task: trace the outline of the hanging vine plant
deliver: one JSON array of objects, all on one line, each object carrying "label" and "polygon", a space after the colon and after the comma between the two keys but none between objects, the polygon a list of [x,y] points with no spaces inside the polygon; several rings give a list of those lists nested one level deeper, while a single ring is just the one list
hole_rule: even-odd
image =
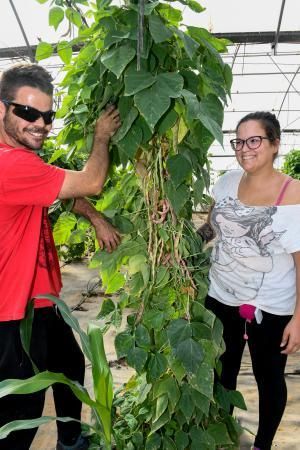
[{"label": "hanging vine plant", "polygon": [[[219,358],[224,350],[221,323],[203,305],[208,289],[209,254],[196,234],[191,221],[193,209],[202,202],[204,189],[209,185],[208,149],[215,139],[222,144],[223,109],[230,91],[232,76],[230,68],[219,55],[226,50],[227,41],[215,38],[204,28],[181,25],[182,13],[168,2],[127,0],[121,8],[106,0],[89,1],[53,0],[49,12],[49,23],[57,28],[65,16],[78,30],[78,38],[58,43],[57,50],[65,65],[65,75],[61,85],[63,100],[57,116],[64,120],[64,127],[58,136],[51,162],[63,157],[70,162],[79,155],[88,155],[92,144],[94,122],[108,102],[116,102],[123,124],[111,141],[111,177],[100,199],[94,199],[95,207],[109,218],[124,234],[122,242],[115,252],[96,251],[90,263],[92,267],[98,267],[107,294],[121,293],[117,302],[107,298],[103,301],[100,314],[110,324],[119,325],[124,308],[130,308],[126,329],[117,334],[115,344],[118,358],[126,358],[127,364],[135,369],[136,375],[115,394],[113,408],[113,441],[117,450],[154,449],[200,450],[223,448],[232,449],[238,447],[240,427],[230,413],[231,405],[245,408],[239,392],[225,391],[214,376],[221,370]],[[76,239],[84,240],[87,224],[80,228],[73,214],[65,211],[54,231],[62,240],[61,228],[68,228],[65,238],[66,243],[77,230]],[[50,57],[55,48],[42,41],[38,46],[36,58]],[[204,9],[194,0],[181,0],[182,4],[199,13]],[[80,52],[73,56],[71,47],[80,44]]]}]

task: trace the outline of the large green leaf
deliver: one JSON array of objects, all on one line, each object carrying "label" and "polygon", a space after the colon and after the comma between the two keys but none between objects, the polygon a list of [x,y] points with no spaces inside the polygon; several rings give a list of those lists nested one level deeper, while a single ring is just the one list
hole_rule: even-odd
[{"label": "large green leaf", "polygon": [[150,329],[152,328],[155,330],[161,330],[162,327],[164,322],[164,314],[160,311],[156,310],[152,309],[154,310],[148,310],[144,313],[143,320],[144,324]]},{"label": "large green leaf", "polygon": [[32,331],[32,327],[34,315],[34,305],[33,301],[30,301],[27,306],[26,310],[26,314],[24,318],[21,320],[20,327],[20,336],[23,348],[25,352],[30,360],[35,374],[37,374],[39,371],[33,360],[31,359],[30,350],[31,339]]},{"label": "large green leaf", "polygon": [[167,196],[171,203],[177,215],[181,215],[180,214],[184,206],[189,199],[190,197],[190,191],[188,186],[184,184],[181,185],[177,188],[176,189],[171,181],[167,181],[165,184],[165,189]]},{"label": "large green leaf", "polygon": [[179,0],[179,2],[186,6],[187,6],[193,11],[197,13],[200,13],[206,10],[206,8],[201,6],[199,2],[195,0]]},{"label": "large green leaf", "polygon": [[154,433],[147,437],[147,438],[145,450],[157,450],[160,448],[161,442],[161,437],[158,433]]},{"label": "large green leaf", "polygon": [[171,38],[173,34],[171,30],[166,27],[160,17],[156,15],[150,15],[149,18],[149,29],[152,37],[155,43],[159,43],[167,40]]},{"label": "large green leaf", "polygon": [[231,391],[227,391],[228,393],[229,398],[232,405],[241,409],[246,410],[247,410],[247,407],[245,403],[244,399],[242,395],[239,391],[235,391],[229,390]]},{"label": "large green leaf", "polygon": [[217,446],[218,445],[232,445],[233,443],[228,433],[226,425],[223,423],[214,423],[208,425],[207,431],[213,438]]},{"label": "large green leaf", "polygon": [[158,74],[157,79],[157,83],[158,87],[163,94],[172,98],[176,98],[181,96],[181,92],[183,87],[184,81],[183,77],[178,73],[176,72],[170,72],[166,73],[162,73]]},{"label": "large green leaf", "polygon": [[111,294],[116,292],[124,286],[126,280],[125,279],[124,274],[118,272],[109,277],[104,276],[102,273],[102,277],[103,283],[106,287],[105,292],[105,294]]},{"label": "large green leaf", "polygon": [[147,328],[144,325],[140,324],[139,324],[136,329],[135,332],[135,337],[136,345],[147,350],[149,350],[151,342],[150,335]]},{"label": "large green leaf", "polygon": [[198,342],[191,338],[182,341],[177,344],[176,349],[176,356],[180,361],[185,368],[187,372],[192,373],[196,373],[202,361],[204,356],[201,347]]},{"label": "large green leaf", "polygon": [[188,448],[189,444],[189,437],[187,433],[181,430],[177,430],[175,434],[175,439],[176,445],[178,450],[185,450]]},{"label": "large green leaf", "polygon": [[179,343],[191,337],[192,335],[192,331],[190,325],[190,323],[186,320],[182,319],[178,319],[173,321],[168,325],[167,332],[168,338],[172,347],[176,348]]},{"label": "large green leaf", "polygon": [[[142,129],[135,123],[133,125],[124,138],[118,142],[118,147],[121,154],[120,157],[122,162],[126,164],[128,160],[133,160],[140,145],[142,141],[143,137]],[[131,229],[129,232],[133,230],[131,225]],[[125,232],[122,230],[121,228],[121,232]]]},{"label": "large green leaf", "polygon": [[184,32],[179,29],[175,28],[172,28],[173,30],[178,36],[182,41],[186,52],[188,56],[191,60],[193,59],[199,47],[199,43]]},{"label": "large green leaf", "polygon": [[102,319],[106,317],[112,313],[116,308],[115,304],[112,300],[111,298],[104,298],[101,307],[101,309],[98,315],[97,314],[97,318],[101,318]]},{"label": "large green leaf", "polygon": [[58,7],[52,7],[49,11],[49,25],[54,27],[54,28],[56,31],[58,27],[61,22],[63,21],[64,17],[64,11],[62,8]]},{"label": "large green leaf", "polygon": [[171,410],[174,411],[177,404],[180,398],[180,391],[178,385],[178,384],[174,378],[168,374],[162,379],[156,382],[154,386],[153,387],[153,398],[155,399],[164,394],[167,394],[169,398],[170,406]]},{"label": "large green leaf", "polygon": [[170,421],[170,413],[168,409],[163,413],[165,414],[161,415],[159,419],[155,421],[153,421],[151,428],[151,433],[152,433],[160,429]]},{"label": "large green leaf", "polygon": [[168,406],[169,400],[167,394],[163,394],[162,396],[158,397],[156,404],[156,409],[154,419],[154,421],[156,421],[160,418],[167,408]]},{"label": "large green leaf", "polygon": [[223,71],[225,83],[226,85],[227,92],[229,95],[230,97],[230,92],[233,80],[233,76],[231,67],[227,64],[225,64],[224,67],[224,71]]},{"label": "large green leaf", "polygon": [[224,109],[222,104],[218,98],[214,95],[210,94],[201,100],[200,105],[200,112],[204,114],[206,114],[211,118],[213,118],[220,127],[222,126],[224,117]]},{"label": "large green leaf", "polygon": [[148,358],[148,354],[147,351],[141,348],[137,347],[133,347],[133,348],[129,350],[127,356],[127,360],[128,364],[132,367],[140,374],[145,365]]},{"label": "large green leaf", "polygon": [[56,245],[60,245],[65,244],[67,243],[70,237],[71,233],[75,226],[77,221],[76,217],[73,213],[67,212],[63,212],[59,217],[55,225],[53,230],[53,234]]},{"label": "large green leaf", "polygon": [[78,383],[68,379],[66,376],[61,373],[54,373],[47,371],[45,371],[26,379],[10,379],[0,382],[0,398],[4,397],[11,394],[28,394],[40,391],[47,388],[55,383],[62,383],[69,386],[79,400],[95,409],[96,404],[90,397],[86,389]]},{"label": "large green leaf", "polygon": [[190,432],[190,434],[192,441],[192,445],[190,449],[193,450],[199,450],[201,447],[201,450],[211,450],[216,448],[216,446],[215,442],[213,438],[207,431],[200,428],[195,427],[194,426]]},{"label": "large green leaf", "polygon": [[[6,424],[0,428],[0,440],[6,438],[11,432],[15,431],[35,428],[53,421],[68,422],[73,421],[77,421],[73,418],[69,417],[62,417],[44,416],[35,419],[17,420],[10,422]],[[94,429],[90,425],[85,423],[84,425],[88,428]]]},{"label": "large green leaf", "polygon": [[138,110],[134,107],[132,107],[128,112],[123,121],[121,126],[113,138],[113,142],[118,142],[122,140],[126,135],[127,134],[138,115]]},{"label": "large green leaf", "polygon": [[178,25],[182,20],[182,13],[179,9],[173,8],[170,4],[166,4],[162,3],[158,6],[157,10],[159,11],[160,16],[164,18],[167,22],[175,26],[179,26]]},{"label": "large green leaf", "polygon": [[200,202],[201,204],[203,197],[203,193],[205,186],[205,184],[202,178],[202,177],[196,180],[193,185],[194,197],[194,204],[195,208]]},{"label": "large green leaf", "polygon": [[126,330],[116,335],[115,342],[115,346],[118,358],[125,357],[127,357],[129,350],[133,348],[134,344],[134,338],[129,330]]},{"label": "large green leaf", "polygon": [[156,381],[166,370],[168,366],[168,362],[166,358],[163,354],[159,353],[155,353],[157,354],[152,354],[150,357],[150,362],[149,360],[147,375],[148,375],[149,381]]},{"label": "large green leaf", "polygon": [[223,134],[221,126],[223,119],[223,108],[221,103],[215,95],[209,95],[200,102],[198,116],[199,119],[202,123],[211,133],[220,144],[223,145]]},{"label": "large green leaf", "polygon": [[176,110],[171,109],[164,115],[159,124],[158,131],[159,135],[163,135],[169,130],[173,127],[178,119],[178,114],[174,111]]},{"label": "large green leaf", "polygon": [[154,83],[156,79],[151,73],[144,70],[137,71],[136,64],[131,64],[125,73],[124,80],[125,86],[125,90],[124,95],[129,96],[135,94],[140,91],[150,86]]},{"label": "large green leaf", "polygon": [[69,41],[60,41],[57,46],[57,52],[62,61],[66,64],[69,64],[71,61],[73,52],[72,51],[72,47]]},{"label": "large green leaf", "polygon": [[170,175],[172,181],[176,189],[181,183],[190,178],[192,174],[192,169],[191,165],[187,159],[183,155],[179,154],[169,157],[167,161],[167,168]]},{"label": "large green leaf", "polygon": [[77,27],[80,28],[82,25],[82,18],[80,13],[71,7],[66,9],[66,16],[69,21]]},{"label": "large green leaf", "polygon": [[200,103],[196,95],[189,91],[190,90],[183,89],[182,92],[187,109],[187,119],[188,121],[192,121],[198,118],[199,112],[199,107]]},{"label": "large green leaf", "polygon": [[123,30],[111,29],[106,35],[104,41],[104,48],[108,49],[110,46],[123,40],[124,39],[128,39],[130,35],[130,31],[126,29],[127,30]]},{"label": "large green leaf", "polygon": [[[231,43],[229,40],[216,38],[216,37],[212,35],[209,31],[203,28],[199,27],[189,26],[188,29],[189,33],[194,39],[199,41],[202,45],[207,45],[208,42],[217,52],[223,53],[227,52],[227,46]],[[220,61],[219,57],[217,59]]]},{"label": "large green leaf", "polygon": [[179,408],[183,413],[187,421],[188,422],[189,422],[195,409],[195,406],[192,399],[191,390],[189,386],[185,383],[182,387],[181,390],[181,396],[178,405]]},{"label": "large green leaf", "polygon": [[190,375],[190,383],[193,388],[198,391],[209,399],[213,401],[213,395],[214,375],[213,368],[205,363],[202,363],[198,369],[196,374]]},{"label": "large green leaf", "polygon": [[205,416],[208,416],[209,415],[210,405],[210,399],[205,396],[198,391],[194,389],[191,389],[192,394],[192,398],[193,402],[198,409],[203,412]]},{"label": "large green leaf", "polygon": [[101,61],[104,65],[106,67],[115,74],[118,79],[126,67],[135,56],[136,52],[134,48],[127,44],[111,49],[104,53],[101,57]]},{"label": "large green leaf", "polygon": [[35,59],[38,61],[51,57],[53,53],[53,48],[51,44],[47,43],[42,41],[42,42],[39,43],[36,49]]},{"label": "large green leaf", "polygon": [[135,104],[152,131],[153,131],[156,124],[162,116],[168,109],[170,105],[170,97],[166,96],[164,91],[157,82],[152,86],[137,93],[134,97]]}]

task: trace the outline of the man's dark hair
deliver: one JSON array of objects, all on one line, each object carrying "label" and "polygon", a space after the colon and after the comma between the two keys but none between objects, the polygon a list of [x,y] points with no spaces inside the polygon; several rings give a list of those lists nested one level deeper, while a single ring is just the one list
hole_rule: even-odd
[{"label": "man's dark hair", "polygon": [[16,93],[19,88],[26,86],[38,89],[51,97],[53,94],[53,86],[52,82],[53,80],[49,72],[42,67],[36,64],[18,64],[2,72],[0,83],[0,99],[3,99],[11,101],[15,100]]}]

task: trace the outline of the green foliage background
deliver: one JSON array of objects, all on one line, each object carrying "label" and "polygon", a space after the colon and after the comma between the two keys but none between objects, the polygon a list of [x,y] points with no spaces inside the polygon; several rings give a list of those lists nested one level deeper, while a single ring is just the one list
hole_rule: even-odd
[{"label": "green foliage background", "polygon": [[296,179],[300,180],[300,150],[295,149],[291,151],[285,156],[283,167],[283,172],[287,174]]},{"label": "green foliage background", "polygon": [[[214,37],[205,29],[181,24],[183,14],[168,1],[127,1],[120,8],[107,0],[88,1],[54,0],[49,3],[49,23],[57,29],[65,16],[78,32],[77,38],[60,42],[56,49],[64,64],[65,75],[61,85],[62,103],[57,115],[64,120],[64,126],[57,139],[50,161],[76,165],[76,159],[85,160],[91,150],[95,120],[110,100],[117,104],[123,124],[112,140],[110,178],[101,197],[93,199],[95,205],[123,234],[122,242],[115,252],[96,251],[90,262],[91,267],[99,267],[106,294],[120,293],[117,304],[107,297],[103,302],[99,316],[109,324],[120,325],[124,308],[130,308],[126,329],[117,334],[115,346],[119,358],[124,358],[137,373],[114,397],[112,433],[116,449],[195,449],[237,448],[241,429],[230,413],[230,405],[246,407],[239,392],[226,392],[215,377],[221,370],[219,358],[224,350],[221,324],[203,305],[208,286],[209,255],[191,224],[192,210],[202,201],[204,188],[209,186],[208,148],[216,138],[222,145],[223,110],[232,82],[231,68],[223,62],[220,53],[226,51],[227,42]],[[56,241],[59,245],[85,242],[88,224],[79,220],[69,211],[63,211],[53,228]],[[35,57],[40,60],[51,56],[54,50],[52,45],[41,41]],[[204,10],[195,0],[181,0],[182,4],[197,12]],[[72,53],[72,45],[80,45],[78,56]],[[44,4],[48,0],[36,0]]]}]

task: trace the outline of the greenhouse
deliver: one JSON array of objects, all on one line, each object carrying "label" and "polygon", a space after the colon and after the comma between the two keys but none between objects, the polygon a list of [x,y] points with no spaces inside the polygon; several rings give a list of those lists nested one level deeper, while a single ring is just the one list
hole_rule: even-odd
[{"label": "greenhouse", "polygon": [[0,233],[2,237],[0,323],[0,450],[245,450],[298,449],[300,351],[300,4],[292,0],[259,1],[171,0],[2,0],[0,42]]}]

